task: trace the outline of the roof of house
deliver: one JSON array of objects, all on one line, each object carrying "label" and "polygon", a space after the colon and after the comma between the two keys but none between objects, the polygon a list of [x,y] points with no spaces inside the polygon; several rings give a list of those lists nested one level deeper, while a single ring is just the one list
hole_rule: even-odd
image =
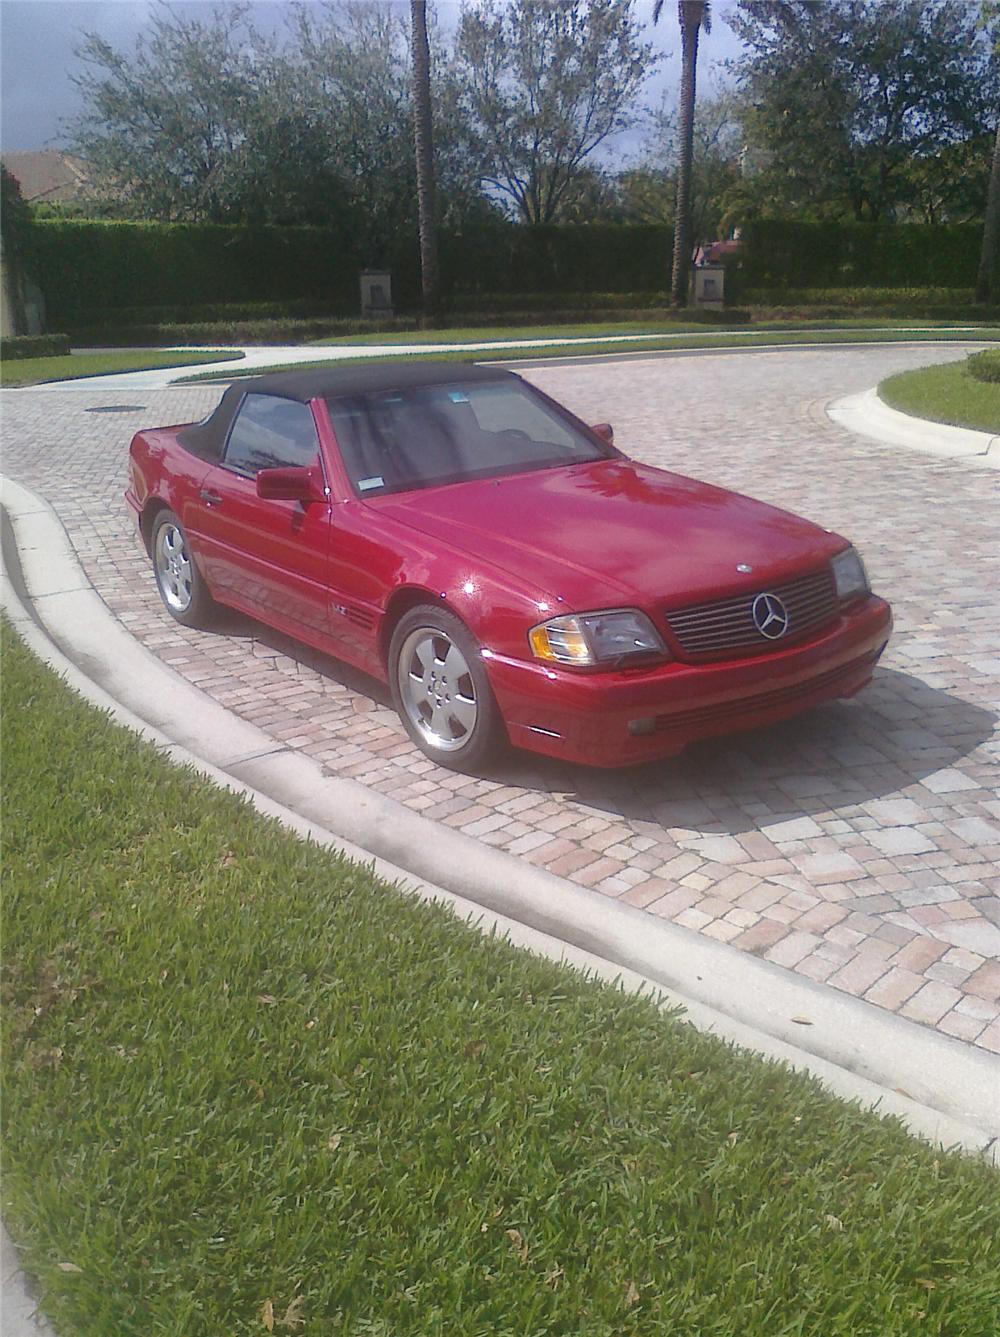
[{"label": "roof of house", "polygon": [[73,155],[57,150],[12,151],[3,155],[3,162],[7,169],[18,181],[23,199],[30,204],[47,201],[67,203],[86,198],[94,193],[88,164]]},{"label": "roof of house", "polygon": [[738,253],[741,249],[741,243],[738,239],[710,242],[698,248],[695,255],[695,264],[699,265],[719,263],[725,256]]}]

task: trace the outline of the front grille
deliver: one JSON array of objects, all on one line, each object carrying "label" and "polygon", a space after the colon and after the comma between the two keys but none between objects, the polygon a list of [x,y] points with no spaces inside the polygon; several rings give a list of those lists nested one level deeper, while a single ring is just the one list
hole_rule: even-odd
[{"label": "front grille", "polygon": [[[835,618],[837,611],[836,592],[831,570],[825,567],[819,571],[781,585],[759,588],[731,598],[667,611],[665,617],[685,656],[698,659],[727,657],[779,648],[823,627]],[[776,595],[784,604],[789,619],[787,631],[779,639],[764,637],[753,622],[752,610],[755,599],[762,593]]]}]

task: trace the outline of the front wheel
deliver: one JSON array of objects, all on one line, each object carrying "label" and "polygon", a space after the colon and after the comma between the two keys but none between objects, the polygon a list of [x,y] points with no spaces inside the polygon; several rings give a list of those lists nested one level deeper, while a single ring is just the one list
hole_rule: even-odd
[{"label": "front wheel", "polygon": [[498,749],[506,733],[483,665],[479,647],[463,623],[446,609],[421,606],[406,612],[395,628],[389,650],[389,677],[395,706],[410,737],[425,754],[439,764],[462,772],[479,770]]},{"label": "front wheel", "polygon": [[151,534],[151,549],[156,584],[162,601],[168,612],[182,625],[193,627],[204,625],[210,619],[215,606],[190,553],[186,536],[176,515],[168,510],[162,510],[156,515]]}]

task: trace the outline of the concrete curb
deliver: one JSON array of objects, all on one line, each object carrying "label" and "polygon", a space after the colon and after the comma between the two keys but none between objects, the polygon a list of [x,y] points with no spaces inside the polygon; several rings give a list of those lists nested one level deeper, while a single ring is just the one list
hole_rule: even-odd
[{"label": "concrete curb", "polygon": [[0,1312],[0,1332],[3,1337],[55,1337],[53,1330],[37,1310],[38,1303],[28,1279],[20,1269],[17,1250],[6,1229],[0,1224],[0,1291],[2,1295],[2,1308]]},{"label": "concrete curb", "polygon": [[46,502],[17,484],[4,482],[4,502],[11,515],[15,560],[22,568],[5,576],[4,596],[16,625],[35,652],[57,669],[77,691],[182,763],[251,798],[261,811],[277,816],[289,826],[374,867],[376,873],[422,896],[448,902],[487,931],[500,931],[520,945],[663,996],[666,1004],[684,1006],[691,1023],[814,1074],[838,1094],[902,1117],[911,1130],[932,1140],[997,1155],[1000,1136],[1000,1063],[990,1055],[741,952],[549,874],[427,819],[354,781],[324,774],[320,766],[230,713],[139,645],[114,618],[84,576],[62,525]]},{"label": "concrete curb", "polygon": [[1000,435],[933,422],[896,411],[883,402],[874,386],[867,391],[840,399],[827,406],[827,415],[840,425],[853,432],[875,439],[886,445],[919,451],[945,458],[960,458],[984,467],[1000,469]]}]

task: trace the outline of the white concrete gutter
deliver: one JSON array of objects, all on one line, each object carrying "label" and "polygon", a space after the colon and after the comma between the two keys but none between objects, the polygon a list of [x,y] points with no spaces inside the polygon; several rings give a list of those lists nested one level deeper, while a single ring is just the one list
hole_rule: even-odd
[{"label": "white concrete gutter", "polygon": [[1000,1058],[791,972],[538,869],[424,817],[350,779],[325,774],[319,764],[237,717],[164,664],[127,634],[86,579],[62,525],[47,503],[18,484],[3,482],[3,503],[12,520],[13,566],[3,577],[3,602],[30,647],[84,697],[182,763],[241,795],[291,828],[373,867],[377,874],[417,895],[451,904],[458,914],[541,954],[582,967],[599,977],[662,996],[665,1006],[682,1006],[690,1023],[742,1046],[810,1073],[838,1095],[901,1117],[913,1132],[943,1145],[1000,1156]]},{"label": "white concrete gutter", "polygon": [[840,425],[851,431],[877,440],[884,444],[947,458],[964,458],[986,467],[1000,469],[1000,435],[933,422],[902,413],[889,407],[878,395],[877,386],[866,391],[837,400],[826,407],[828,416]]}]

